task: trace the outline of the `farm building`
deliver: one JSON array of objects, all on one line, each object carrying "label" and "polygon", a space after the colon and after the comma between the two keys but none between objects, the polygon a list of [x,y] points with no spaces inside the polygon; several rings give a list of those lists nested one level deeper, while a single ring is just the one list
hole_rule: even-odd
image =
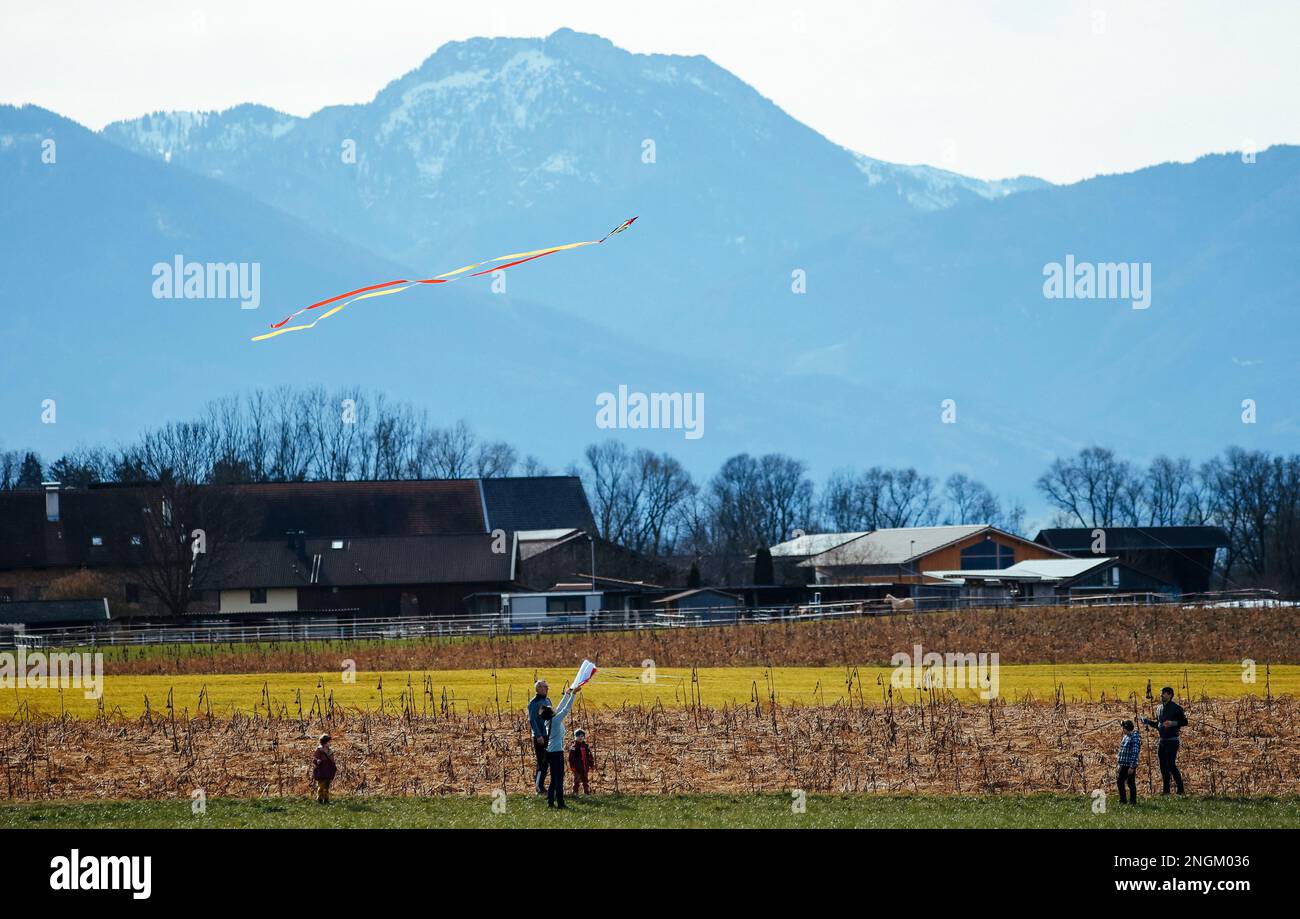
[{"label": "farm building", "polygon": [[0,604],[0,626],[21,626],[57,627],[89,625],[111,621],[111,611],[107,599],[63,600],[15,601]]},{"label": "farm building", "polygon": [[1081,558],[1099,555],[1113,556],[1159,580],[1172,584],[1179,593],[1202,593],[1209,590],[1217,551],[1228,546],[1228,535],[1222,528],[1214,526],[1172,526],[1166,527],[1045,528],[1037,534],[1036,542],[1063,554]]},{"label": "farm building", "polygon": [[1064,553],[988,525],[956,525],[884,529],[856,535],[838,534],[853,537],[835,543],[832,548],[808,556],[797,566],[813,571],[813,582],[819,585],[872,584],[891,584],[903,589],[939,580],[925,574],[929,571],[1005,569],[1026,560],[1068,558]]},{"label": "farm building", "polygon": [[685,620],[731,619],[736,616],[742,604],[742,597],[713,588],[697,588],[671,594],[653,601],[650,605],[670,617],[679,617]]},{"label": "farm building", "polygon": [[[591,567],[588,534],[595,526],[580,480],[571,476],[523,478],[368,482],[300,482],[201,487],[193,490],[193,506],[217,513],[226,524],[225,537],[210,548],[210,566],[188,608],[194,614],[282,615],[322,611],[368,615],[465,612],[467,596],[483,591],[516,591],[524,578],[520,545],[543,546],[536,554],[545,579]],[[69,577],[91,585],[127,614],[162,614],[142,587],[151,549],[139,523],[141,511],[168,519],[173,511],[159,486],[108,486],[69,490],[49,482],[45,488],[0,494],[0,602],[40,600],[59,581],[65,596]],[[550,553],[569,543],[581,547],[583,564]],[[531,539],[540,532],[555,539]]]},{"label": "farm building", "polygon": [[276,541],[249,541],[228,546],[207,581],[207,588],[218,595],[217,610],[221,614],[282,615],[292,613],[341,613],[383,616],[426,615],[463,611],[465,597],[478,591],[511,589],[517,559],[508,540],[502,552],[494,551],[496,540],[489,534],[314,538],[298,534]]}]

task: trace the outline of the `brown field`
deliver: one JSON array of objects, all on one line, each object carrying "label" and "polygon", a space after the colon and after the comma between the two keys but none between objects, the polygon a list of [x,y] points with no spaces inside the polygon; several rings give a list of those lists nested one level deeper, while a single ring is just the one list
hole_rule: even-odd
[{"label": "brown field", "polygon": [[638,667],[648,658],[661,667],[752,666],[817,666],[886,664],[897,651],[910,651],[918,641],[926,650],[999,653],[1002,664],[1066,663],[1223,662],[1250,658],[1263,663],[1300,663],[1300,606],[1269,609],[1173,609],[1143,606],[1110,608],[1070,607],[964,611],[815,622],[755,624],[727,627],[461,639],[413,639],[385,642],[325,642],[140,648],[102,648],[109,674],[215,674],[281,672],[334,672],[343,658],[352,658],[363,671],[407,671],[575,666],[585,656],[611,667]]},{"label": "brown field", "polygon": [[[1139,702],[961,704],[948,696],[911,694],[906,704],[887,692],[882,700],[860,698],[834,705],[784,706],[765,700],[742,706],[666,708],[662,706],[578,707],[569,726],[589,729],[600,767],[592,784],[596,793],[814,792],[1002,793],[1111,791],[1119,720],[1147,711]],[[525,728],[517,714],[439,712],[378,714],[338,709],[310,718],[283,716],[182,717],[14,719],[0,723],[0,798],[15,800],[186,799],[200,787],[208,797],[306,796],[309,755],[321,730],[333,733],[340,771],[335,787],[337,794],[458,795],[529,792],[533,759]],[[1294,699],[1245,698],[1191,702],[1180,764],[1192,794],[1257,796],[1300,794],[1300,705]],[[1138,787],[1149,795],[1159,782],[1153,738],[1145,735]]]}]

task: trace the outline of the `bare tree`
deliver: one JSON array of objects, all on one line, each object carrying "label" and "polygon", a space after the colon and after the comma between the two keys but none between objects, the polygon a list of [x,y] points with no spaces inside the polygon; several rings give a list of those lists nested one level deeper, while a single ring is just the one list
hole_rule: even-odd
[{"label": "bare tree", "polygon": [[1162,455],[1156,457],[1149,466],[1145,478],[1145,517],[1147,524],[1155,526],[1171,526],[1184,524],[1198,515],[1195,508],[1199,505],[1195,471],[1187,459],[1173,459]]},{"label": "bare tree", "polygon": [[1135,525],[1139,522],[1134,515],[1141,507],[1141,485],[1129,463],[1117,459],[1111,450],[1099,447],[1088,447],[1073,458],[1057,458],[1037,482],[1037,486],[1051,504],[1077,525],[1085,527]]}]

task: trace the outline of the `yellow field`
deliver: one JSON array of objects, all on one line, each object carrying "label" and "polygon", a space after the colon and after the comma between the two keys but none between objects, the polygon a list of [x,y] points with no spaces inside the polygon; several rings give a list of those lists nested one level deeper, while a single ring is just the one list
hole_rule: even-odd
[{"label": "yellow field", "polygon": [[[177,714],[211,710],[215,716],[236,710],[266,714],[268,698],[272,712],[310,715],[314,704],[325,705],[331,694],[336,707],[378,710],[381,704],[390,713],[403,710],[403,695],[409,692],[417,712],[439,712],[445,704],[459,713],[521,709],[530,697],[532,682],[538,675],[550,678],[553,698],[558,703],[560,686],[573,676],[569,671],[497,670],[495,683],[490,670],[358,673],[355,682],[346,683],[340,674],[273,673],[208,676],[151,676],[109,675],[104,678],[103,710],[136,717],[144,713],[146,702],[155,713],[165,714],[169,693]],[[1261,666],[1253,683],[1243,682],[1241,666],[1230,664],[1121,664],[1009,665],[1000,667],[999,686],[1001,700],[1051,702],[1059,689],[1067,702],[1147,696],[1148,683],[1157,695],[1162,685],[1175,686],[1181,699],[1300,694],[1300,665],[1274,665],[1267,678]],[[641,681],[641,671],[631,668],[603,670],[583,691],[584,704],[617,707],[625,703],[686,705],[694,694],[704,705],[749,704],[756,693],[765,702],[772,692],[782,704],[832,704],[849,698],[847,667],[799,667],[789,668],[701,668],[693,688],[690,670],[659,669],[652,684]],[[11,717],[26,704],[26,712],[94,717],[100,702],[85,698],[83,689],[9,688],[0,690],[0,718]],[[890,682],[891,667],[859,669],[851,694],[870,703],[879,701]],[[978,689],[956,689],[953,694],[964,701],[979,701]],[[894,697],[908,702],[916,698],[916,690],[902,688]]]}]

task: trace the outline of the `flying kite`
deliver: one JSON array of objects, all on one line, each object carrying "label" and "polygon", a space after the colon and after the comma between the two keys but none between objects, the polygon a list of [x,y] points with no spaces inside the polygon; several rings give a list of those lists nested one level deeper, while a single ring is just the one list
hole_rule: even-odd
[{"label": "flying kite", "polygon": [[[302,308],[271,326],[272,331],[254,337],[251,341],[263,341],[288,332],[304,331],[313,328],[320,322],[336,314],[353,302],[400,292],[419,284],[428,285],[454,282],[503,270],[559,252],[604,243],[607,239],[628,229],[638,219],[635,215],[599,239],[572,243],[502,256],[471,264],[432,278],[422,279],[400,279],[374,284],[337,295]],[[296,325],[287,324],[304,313],[332,304],[336,304],[310,322]]]},{"label": "flying kite", "polygon": [[588,659],[584,659],[570,688],[576,690],[591,680],[598,670],[595,664]]}]

